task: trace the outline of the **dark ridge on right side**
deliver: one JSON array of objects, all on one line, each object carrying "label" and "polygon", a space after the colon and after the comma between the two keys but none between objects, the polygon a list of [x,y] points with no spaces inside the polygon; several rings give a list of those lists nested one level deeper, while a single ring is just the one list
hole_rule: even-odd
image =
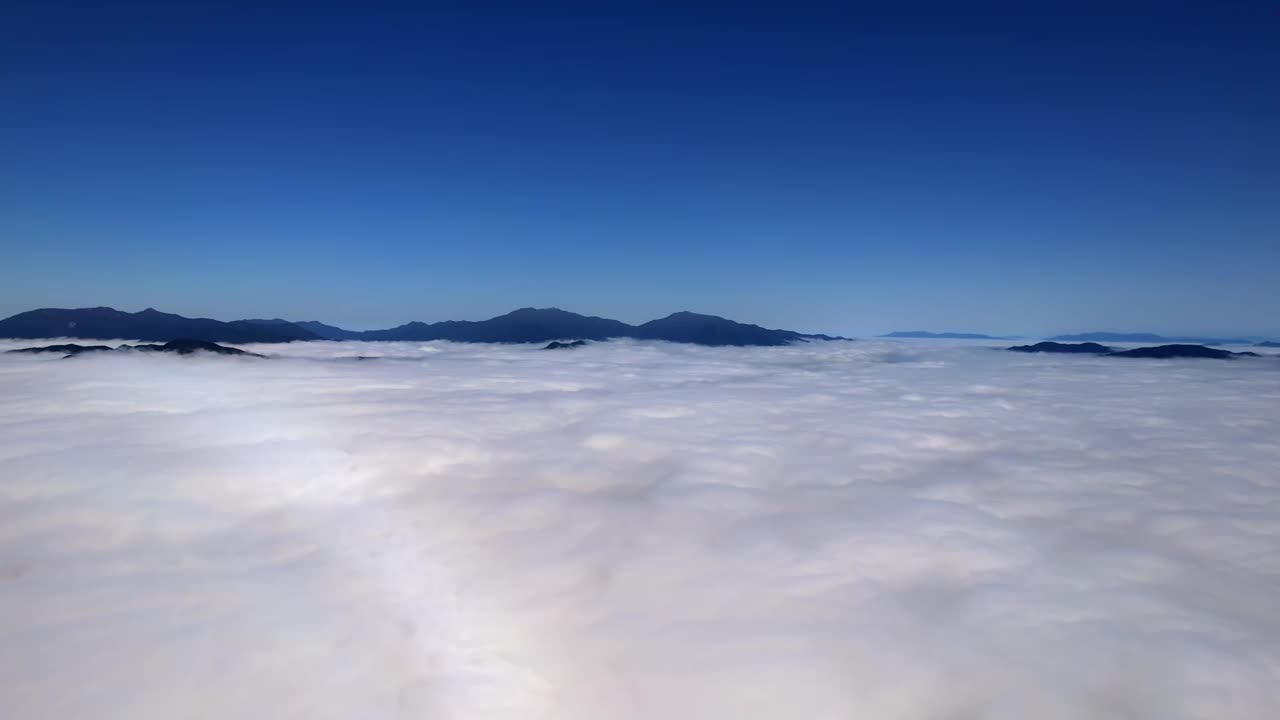
[{"label": "dark ridge on right side", "polygon": [[1158,359],[1191,358],[1220,359],[1233,359],[1241,357],[1260,357],[1254,352],[1233,352],[1199,345],[1177,344],[1171,344],[1152,347],[1147,347],[1110,353],[1109,356],[1116,357]]},{"label": "dark ridge on right side", "polygon": [[1010,346],[1007,350],[1016,352],[1031,353],[1091,354],[1096,355],[1104,355],[1112,353],[1113,349],[1107,346],[1095,343],[1070,344],[1048,341],[1044,341],[1032,345]]}]

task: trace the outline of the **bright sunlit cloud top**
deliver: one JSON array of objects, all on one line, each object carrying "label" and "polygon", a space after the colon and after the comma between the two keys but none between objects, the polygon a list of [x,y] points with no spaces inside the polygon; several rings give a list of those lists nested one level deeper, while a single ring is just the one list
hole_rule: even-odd
[{"label": "bright sunlit cloud top", "polygon": [[320,343],[256,346],[276,359],[0,356],[0,466],[0,695],[14,718],[438,718],[510,720],[872,718],[993,720],[1131,718],[1271,720],[1280,708],[1280,555],[1279,366],[1274,358],[1232,361],[1154,361],[1018,355],[964,344],[831,343],[749,350],[619,342],[554,353],[527,346]]}]

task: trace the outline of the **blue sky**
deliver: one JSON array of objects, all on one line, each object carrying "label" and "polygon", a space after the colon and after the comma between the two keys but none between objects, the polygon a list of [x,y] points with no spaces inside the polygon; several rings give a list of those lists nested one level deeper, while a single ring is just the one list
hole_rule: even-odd
[{"label": "blue sky", "polygon": [[123,3],[100,7],[26,1],[6,4],[0,51],[0,316],[42,306],[107,305],[218,317],[277,316],[372,328],[413,320],[479,319],[522,306],[555,306],[637,322],[687,308],[773,326],[860,334],[906,328],[1036,334],[1093,330],[1279,334],[1280,303],[1280,12],[1272,2],[927,4],[898,9],[804,2],[761,6],[634,3],[278,4]]}]

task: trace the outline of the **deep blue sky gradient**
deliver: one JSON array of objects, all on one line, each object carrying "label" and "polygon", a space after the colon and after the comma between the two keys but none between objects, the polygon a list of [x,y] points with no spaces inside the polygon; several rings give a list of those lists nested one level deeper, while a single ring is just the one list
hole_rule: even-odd
[{"label": "deep blue sky gradient", "polygon": [[480,319],[524,305],[555,306],[637,322],[689,308],[772,326],[856,334],[917,328],[1035,334],[1091,330],[1280,334],[1280,6],[1272,2],[681,4],[647,3],[72,3],[4,2],[0,31],[0,317],[38,306],[108,305],[219,317],[278,316],[366,328],[417,320]]}]

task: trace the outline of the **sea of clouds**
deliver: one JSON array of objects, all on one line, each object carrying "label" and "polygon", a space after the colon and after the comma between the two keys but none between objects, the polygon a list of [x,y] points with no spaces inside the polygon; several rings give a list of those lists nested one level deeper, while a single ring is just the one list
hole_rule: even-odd
[{"label": "sea of clouds", "polygon": [[973,344],[862,342],[737,350],[623,341],[552,353],[531,346],[322,342],[248,347],[276,358],[0,355],[0,716],[17,719],[386,718],[553,720],[897,720],[1273,720],[1280,716],[1280,359],[1159,361],[1012,354]]}]

